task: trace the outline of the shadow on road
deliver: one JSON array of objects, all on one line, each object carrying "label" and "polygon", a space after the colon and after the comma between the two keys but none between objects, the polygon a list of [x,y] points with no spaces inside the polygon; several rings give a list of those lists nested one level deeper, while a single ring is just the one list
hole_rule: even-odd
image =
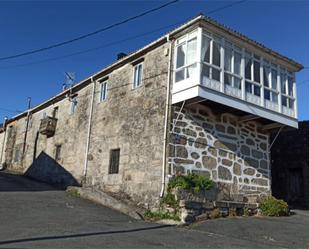
[{"label": "shadow on road", "polygon": [[0,192],[22,192],[26,191],[26,192],[47,191],[55,191],[60,190],[56,188],[47,184],[40,182],[34,181],[24,176],[20,175],[13,174],[8,172],[2,172],[4,171],[0,172]]},{"label": "shadow on road", "polygon": [[20,243],[27,242],[41,241],[50,240],[69,239],[74,238],[86,237],[104,235],[118,234],[131,233],[142,231],[147,231],[160,229],[168,227],[172,227],[172,225],[159,225],[155,226],[147,227],[131,229],[123,230],[107,231],[103,232],[99,232],[85,233],[68,235],[50,236],[36,237],[20,239],[12,240],[0,241],[0,246],[3,245]]}]

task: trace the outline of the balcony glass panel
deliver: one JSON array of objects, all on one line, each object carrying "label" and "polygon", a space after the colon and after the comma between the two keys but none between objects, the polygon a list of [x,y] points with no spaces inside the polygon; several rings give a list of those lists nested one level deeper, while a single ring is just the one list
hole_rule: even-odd
[{"label": "balcony glass panel", "polygon": [[[175,50],[176,55],[174,72],[175,83],[182,82],[174,88],[176,92],[193,86],[199,84],[230,96],[244,100],[261,107],[295,117],[296,104],[295,95],[295,80],[293,74],[283,67],[276,64],[269,58],[267,60],[259,55],[239,47],[233,43],[226,39],[215,35],[205,30],[199,29],[199,31],[195,31],[180,38],[176,41]],[[196,50],[200,46],[200,51]]]}]

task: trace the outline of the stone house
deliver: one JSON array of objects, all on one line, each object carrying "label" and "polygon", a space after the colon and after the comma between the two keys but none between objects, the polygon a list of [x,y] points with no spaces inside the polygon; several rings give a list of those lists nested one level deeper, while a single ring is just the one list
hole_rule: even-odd
[{"label": "stone house", "polygon": [[282,132],[279,134],[277,139],[271,149],[272,177],[273,182],[272,186],[273,190],[273,195],[277,197],[285,200],[292,206],[299,208],[309,208],[309,121],[303,121],[299,123],[299,130],[290,130]]},{"label": "stone house", "polygon": [[163,194],[169,178],[178,173],[196,172],[207,175],[216,182],[223,200],[253,201],[249,197],[271,193],[271,171],[269,149],[271,132],[283,126],[298,128],[295,73],[302,69],[302,65],[203,15],[200,15],[142,48],[124,57],[43,103],[7,121],[0,137],[0,143],[5,145],[1,164],[9,169],[22,172],[29,176],[61,186],[76,185],[92,186],[111,192],[121,192],[137,202],[155,206]]}]

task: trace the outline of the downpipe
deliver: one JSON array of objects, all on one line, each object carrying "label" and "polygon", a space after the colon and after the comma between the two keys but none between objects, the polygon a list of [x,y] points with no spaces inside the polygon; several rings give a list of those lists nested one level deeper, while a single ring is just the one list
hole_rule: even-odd
[{"label": "downpipe", "polygon": [[90,142],[91,131],[91,127],[93,111],[94,103],[95,89],[96,83],[93,78],[94,77],[91,77],[91,81],[93,85],[93,89],[92,93],[91,102],[90,110],[88,124],[87,137],[86,144],[85,157],[83,173],[84,180],[86,180],[86,178],[88,167],[88,157]]},{"label": "downpipe", "polygon": [[165,111],[164,130],[163,150],[162,167],[162,173],[161,186],[160,197],[161,199],[164,195],[165,186],[166,168],[166,154],[167,146],[168,124],[169,114],[170,98],[170,94],[171,74],[171,69],[172,61],[171,63],[172,57],[172,43],[170,39],[169,35],[166,36],[167,40],[169,43],[169,55],[168,64],[167,83],[166,100]]}]

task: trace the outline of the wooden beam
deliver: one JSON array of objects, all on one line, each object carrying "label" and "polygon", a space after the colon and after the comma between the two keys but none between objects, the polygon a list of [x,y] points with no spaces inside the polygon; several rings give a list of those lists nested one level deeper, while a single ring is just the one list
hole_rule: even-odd
[{"label": "wooden beam", "polygon": [[265,131],[266,130],[276,129],[281,127],[285,125],[278,123],[270,123],[272,124],[268,124],[261,127],[261,130]]},{"label": "wooden beam", "polygon": [[239,121],[244,122],[246,122],[260,118],[259,116],[255,115],[246,115],[244,116],[240,118],[239,117]]}]

